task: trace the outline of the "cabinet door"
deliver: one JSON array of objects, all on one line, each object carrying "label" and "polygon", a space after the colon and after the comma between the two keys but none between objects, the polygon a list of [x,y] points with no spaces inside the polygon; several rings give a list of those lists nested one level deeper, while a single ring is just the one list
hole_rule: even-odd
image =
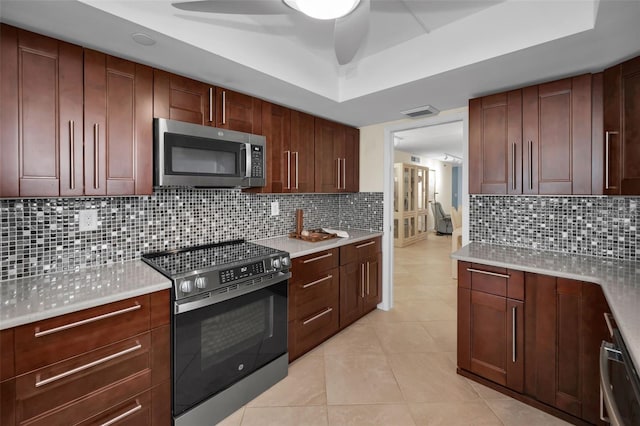
[{"label": "cabinet door", "polygon": [[523,167],[523,194],[591,194],[591,74],[552,82],[522,89],[523,137],[524,144]]},{"label": "cabinet door", "polygon": [[296,176],[292,174],[292,153],[290,147],[290,136],[291,126],[290,109],[265,102],[262,109],[263,134],[267,140],[267,171],[266,184],[264,188],[259,188],[260,192],[272,192],[276,193],[289,192],[292,186],[292,183]]},{"label": "cabinet door", "polygon": [[340,267],[340,328],[343,328],[358,319],[361,315],[363,307],[365,264],[361,263],[353,262]]},{"label": "cabinet door", "polygon": [[607,69],[603,72],[603,116],[604,138],[604,194],[609,195],[620,195],[620,190],[622,146],[621,121],[621,95],[620,91],[621,79],[621,65],[617,65]]},{"label": "cabinet door", "polygon": [[152,193],[152,154],[153,136],[152,129],[153,107],[153,73],[151,68],[91,50],[85,50],[85,195],[140,195]]},{"label": "cabinet door", "polygon": [[378,253],[376,256],[369,259],[365,262],[366,267],[365,286],[365,295],[363,305],[364,313],[368,312],[376,308],[381,301],[381,280],[382,276],[381,271],[381,253]]},{"label": "cabinet door", "polygon": [[5,381],[0,382],[0,424],[4,426],[13,426],[15,423],[15,379],[10,379]]},{"label": "cabinet door", "polygon": [[314,181],[315,177],[314,172],[314,163],[315,159],[314,146],[315,134],[314,117],[308,114],[296,111],[291,111],[291,139],[290,137],[292,156],[292,166],[293,182],[291,192],[296,192],[305,193],[314,192]]},{"label": "cabinet door", "polygon": [[261,134],[262,130],[262,117],[261,115],[262,101],[256,98],[226,89],[220,88],[216,88],[216,99],[218,106],[216,109],[216,127],[256,134]]},{"label": "cabinet door", "polygon": [[518,194],[522,192],[521,168],[522,148],[522,97],[520,89],[506,93],[502,93],[469,100],[469,193],[496,194]]},{"label": "cabinet door", "polygon": [[211,85],[156,69],[154,73],[154,83],[153,111],[154,117],[171,119],[186,122],[203,125],[215,126],[215,88]]},{"label": "cabinet door", "polygon": [[342,164],[343,168],[343,190],[346,192],[358,192],[359,188],[359,130],[351,127],[345,127],[345,150]]},{"label": "cabinet door", "polygon": [[82,180],[82,124],[83,120],[82,101],[82,48],[33,33],[2,25],[1,31],[2,81],[0,101],[1,116],[0,167],[0,197],[29,197],[36,196],[83,195]]},{"label": "cabinet door", "polygon": [[328,193],[337,193],[342,186],[342,156],[344,145],[344,128],[339,126],[335,123],[319,118],[315,118],[315,192]]},{"label": "cabinet door", "polygon": [[640,195],[640,56],[629,61],[625,62],[621,65],[621,82],[620,87],[621,91],[622,139],[622,162],[621,195]]}]

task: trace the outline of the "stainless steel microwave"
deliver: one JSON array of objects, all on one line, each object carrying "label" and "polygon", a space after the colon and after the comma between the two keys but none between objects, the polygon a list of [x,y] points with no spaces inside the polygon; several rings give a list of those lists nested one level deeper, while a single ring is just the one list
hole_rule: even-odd
[{"label": "stainless steel microwave", "polygon": [[154,122],[154,186],[177,186],[223,188],[244,188],[265,186],[266,160],[266,138],[263,136],[187,123],[168,119],[156,118]]}]

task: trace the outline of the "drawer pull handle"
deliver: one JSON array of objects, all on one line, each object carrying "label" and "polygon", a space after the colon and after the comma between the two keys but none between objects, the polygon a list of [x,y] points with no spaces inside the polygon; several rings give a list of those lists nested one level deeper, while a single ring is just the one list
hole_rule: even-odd
[{"label": "drawer pull handle", "polygon": [[328,280],[334,277],[330,274],[330,275],[312,282],[306,284],[301,287],[304,289],[311,287],[320,283]]},{"label": "drawer pull handle", "polygon": [[329,307],[324,311],[308,319],[303,322],[303,325],[306,325],[311,322],[331,312],[332,312],[333,308]]},{"label": "drawer pull handle", "polygon": [[137,310],[141,308],[141,305],[136,302],[135,305],[127,308],[97,316],[69,324],[47,330],[41,331],[37,327],[34,336],[35,338],[41,337],[58,332],[90,323],[122,314]]},{"label": "drawer pull handle", "polygon": [[510,275],[506,274],[497,273],[486,271],[476,269],[472,268],[467,268],[467,271],[475,273],[477,273],[494,276],[504,278],[510,278]]},{"label": "drawer pull handle", "polygon": [[302,262],[305,264],[320,260],[326,258],[330,257],[334,254],[330,252],[330,253],[310,259],[308,259]]},{"label": "drawer pull handle", "polygon": [[142,409],[142,405],[141,405],[136,401],[137,406],[117,416],[106,422],[101,424],[101,426],[109,426],[129,416]]},{"label": "drawer pull handle", "polygon": [[375,241],[369,241],[369,242],[362,244],[356,246],[356,249],[358,249],[375,244]]},{"label": "drawer pull handle", "polygon": [[135,346],[116,353],[83,365],[59,374],[44,380],[37,380],[34,387],[39,387],[56,381],[74,374],[104,363],[114,359],[125,355],[138,350],[143,347],[139,342]]}]

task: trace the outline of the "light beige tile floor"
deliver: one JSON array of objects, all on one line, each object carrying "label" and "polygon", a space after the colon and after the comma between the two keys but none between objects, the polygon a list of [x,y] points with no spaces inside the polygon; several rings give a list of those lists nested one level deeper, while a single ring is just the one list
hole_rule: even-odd
[{"label": "light beige tile floor", "polygon": [[431,235],[427,239],[408,247],[395,249],[394,270],[394,308],[388,312],[377,310],[369,314],[290,365],[289,376],[223,421],[223,426],[272,425],[282,426],[345,425],[370,425],[399,426],[428,425],[496,425],[514,426],[560,425],[564,422],[456,374],[456,281],[450,277],[450,237]]}]

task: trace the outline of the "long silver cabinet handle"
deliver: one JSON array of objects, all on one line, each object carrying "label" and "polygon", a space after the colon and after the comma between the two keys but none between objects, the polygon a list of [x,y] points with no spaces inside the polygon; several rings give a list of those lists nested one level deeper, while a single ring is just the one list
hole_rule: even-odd
[{"label": "long silver cabinet handle", "polygon": [[295,189],[298,189],[299,187],[299,153],[297,152],[292,153],[295,155],[295,166],[296,168],[295,173]]},{"label": "long silver cabinet handle", "polygon": [[[605,341],[602,341],[600,349],[600,355],[599,359],[600,369],[600,396],[601,400],[600,415],[601,420],[615,426],[621,426],[623,425],[620,413],[612,393],[611,385],[609,375],[609,359],[607,345],[609,344]],[[609,417],[605,417],[604,414],[603,405],[606,406]]]},{"label": "long silver cabinet handle", "polygon": [[135,346],[94,361],[75,368],[51,377],[47,379],[43,380],[37,380],[34,387],[39,387],[56,381],[74,374],[104,363],[114,359],[125,355],[138,350],[142,348],[142,345],[139,343]]},{"label": "long silver cabinet handle", "polygon": [[94,126],[94,189],[99,189],[99,123],[95,123]]},{"label": "long silver cabinet handle", "polygon": [[306,325],[311,322],[331,312],[332,312],[333,308],[329,307],[324,311],[304,321],[303,320],[303,325]]},{"label": "long silver cabinet handle", "polygon": [[136,407],[133,408],[117,416],[106,422],[101,424],[101,426],[110,426],[127,417],[142,409],[142,404],[141,406],[138,402],[136,406]]},{"label": "long silver cabinet handle", "polygon": [[604,318],[608,329],[611,336],[613,336],[613,320],[614,322],[613,316],[609,313],[604,313]]},{"label": "long silver cabinet handle", "polygon": [[211,86],[209,89],[209,122],[213,122],[213,104],[214,106],[213,99],[213,90],[214,90]]},{"label": "long silver cabinet handle", "polygon": [[505,278],[510,278],[510,275],[506,274],[497,273],[486,271],[476,269],[472,268],[467,268],[467,271],[475,273],[477,273],[494,276]]},{"label": "long silver cabinet handle", "polygon": [[529,145],[529,189],[533,191],[533,141],[528,141]]},{"label": "long silver cabinet handle", "polygon": [[367,262],[366,265],[366,294],[369,295],[370,293],[370,262]]},{"label": "long silver cabinet handle", "polygon": [[515,363],[516,361],[516,340],[517,336],[516,331],[517,322],[516,318],[517,312],[517,306],[513,306],[512,309],[512,362]]},{"label": "long silver cabinet handle", "polygon": [[515,190],[516,188],[516,145],[515,141],[512,145],[512,189]]},{"label": "long silver cabinet handle", "polygon": [[301,287],[304,289],[305,289],[313,286],[325,281],[329,280],[333,278],[333,277],[331,274],[325,277],[306,284]]},{"label": "long silver cabinet handle", "polygon": [[291,151],[285,151],[285,152],[287,156],[287,185],[286,189],[291,189]]},{"label": "long silver cabinet handle", "polygon": [[342,189],[346,189],[346,158],[344,158],[342,159],[343,169],[343,174],[342,185]]},{"label": "long silver cabinet handle", "polygon": [[69,120],[69,131],[70,153],[70,189],[75,189],[75,124],[74,120]]},{"label": "long silver cabinet handle", "polygon": [[365,296],[365,263],[361,264],[361,298],[364,298]]},{"label": "long silver cabinet handle", "polygon": [[226,91],[222,91],[222,124],[226,124]]},{"label": "long silver cabinet handle", "polygon": [[332,253],[331,252],[324,255],[309,259],[303,261],[304,264],[313,262],[326,258],[330,257],[334,254]]},{"label": "long silver cabinet handle", "polygon": [[341,188],[340,179],[340,158],[337,158],[337,184],[336,182],[337,189],[339,189]]},{"label": "long silver cabinet handle", "polygon": [[369,241],[369,242],[362,244],[356,246],[356,249],[358,249],[375,244],[375,241]]},{"label": "long silver cabinet handle", "polygon": [[605,189],[610,189],[609,175],[610,159],[610,135],[616,135],[619,133],[616,131],[606,131],[605,134]]},{"label": "long silver cabinet handle", "polygon": [[142,306],[137,303],[134,306],[111,312],[79,321],[39,332],[37,328],[33,336],[37,338],[41,337],[83,325],[104,319],[119,315],[141,309]]}]

